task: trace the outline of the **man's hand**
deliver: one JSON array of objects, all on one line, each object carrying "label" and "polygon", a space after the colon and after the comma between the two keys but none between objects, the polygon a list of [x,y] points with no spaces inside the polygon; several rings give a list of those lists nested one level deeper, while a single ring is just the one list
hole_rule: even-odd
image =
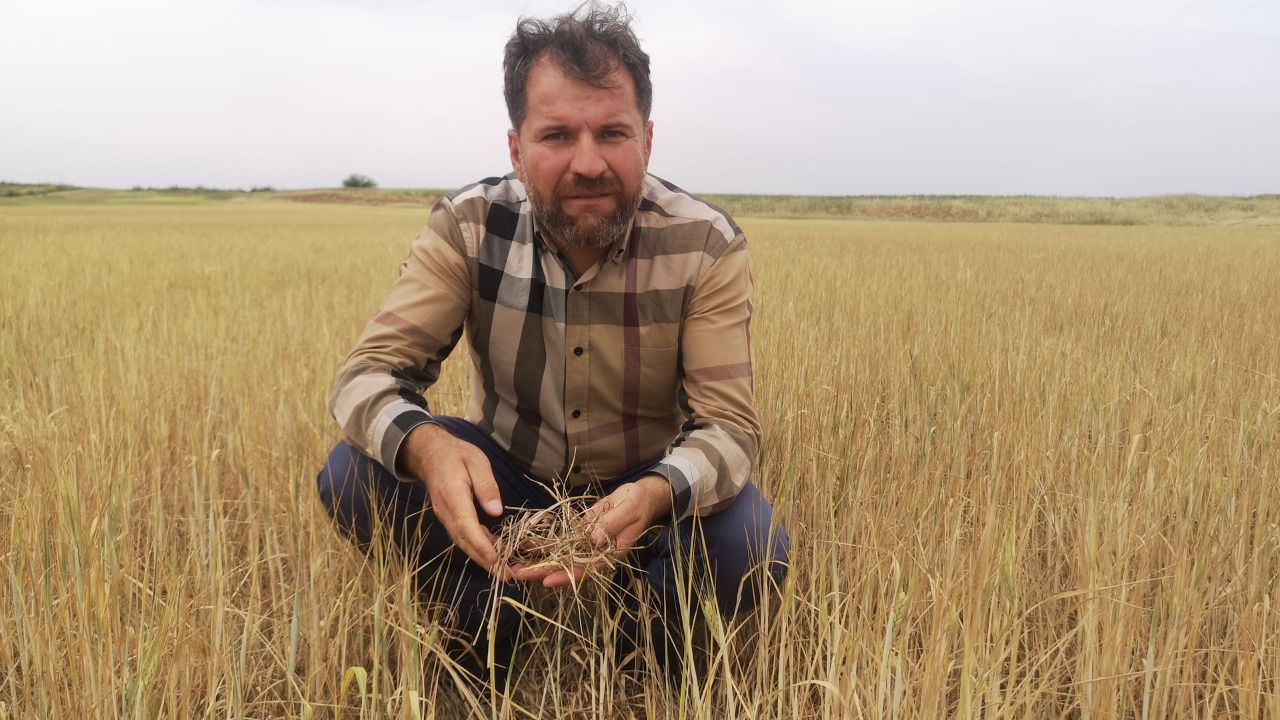
[{"label": "man's hand", "polygon": [[[611,546],[615,555],[621,556],[631,549],[642,534],[671,512],[672,492],[670,483],[660,475],[648,474],[636,481],[621,486],[586,510],[583,516],[588,522],[595,522],[592,538],[599,546]],[[573,585],[591,573],[600,570],[602,564],[557,568],[541,567],[535,568],[513,567],[513,578],[528,582],[541,581],[544,586],[551,588]]]},{"label": "man's hand", "polygon": [[455,544],[472,560],[502,581],[511,579],[510,567],[500,566],[492,535],[479,521],[476,509],[477,503],[492,517],[500,517],[503,511],[501,497],[487,456],[478,448],[453,436],[440,425],[422,424],[412,430],[405,440],[399,461],[403,469],[426,485],[434,514]]}]

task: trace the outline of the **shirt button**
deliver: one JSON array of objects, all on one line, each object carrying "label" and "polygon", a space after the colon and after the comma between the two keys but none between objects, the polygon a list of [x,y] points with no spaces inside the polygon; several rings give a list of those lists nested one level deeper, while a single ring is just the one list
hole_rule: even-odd
[{"label": "shirt button", "polygon": [[576,419],[581,417],[581,411],[577,409],[576,409],[571,412],[572,417]]},{"label": "shirt button", "polygon": [[575,356],[580,356],[584,354],[584,349],[580,346],[574,348],[573,352]]},{"label": "shirt button", "polygon": [[572,469],[572,473],[577,474],[581,473],[583,471],[582,470],[581,466],[574,466]]}]

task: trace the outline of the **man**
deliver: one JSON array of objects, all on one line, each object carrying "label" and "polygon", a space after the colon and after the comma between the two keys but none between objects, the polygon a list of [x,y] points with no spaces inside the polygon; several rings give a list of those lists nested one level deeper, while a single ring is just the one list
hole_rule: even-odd
[{"label": "man", "polygon": [[[339,373],[329,406],[344,435],[318,479],[321,501],[342,528],[366,545],[379,525],[416,564],[421,592],[455,606],[464,639],[454,650],[475,672],[487,638],[496,642],[498,659],[511,647],[519,617],[509,603],[499,605],[495,627],[487,627],[493,590],[519,598],[529,582],[565,588],[601,568],[507,567],[500,562],[493,535],[504,513],[553,503],[546,486],[602,498],[586,509],[597,540],[640,565],[661,609],[656,629],[672,647],[696,602],[681,600],[682,568],[691,566],[697,586],[713,593],[725,617],[749,609],[765,585],[783,581],[787,536],[771,522],[772,509],[749,480],[761,433],[752,403],[750,277],[744,236],[726,214],[646,172],[653,139],[648,55],[641,50],[623,10],[594,6],[546,21],[523,19],[505,48],[505,94],[513,128],[507,135],[513,174],[468,186],[437,203],[386,299]],[[472,364],[472,395],[466,419],[432,415],[422,393],[436,381],[441,363],[466,333]]]}]

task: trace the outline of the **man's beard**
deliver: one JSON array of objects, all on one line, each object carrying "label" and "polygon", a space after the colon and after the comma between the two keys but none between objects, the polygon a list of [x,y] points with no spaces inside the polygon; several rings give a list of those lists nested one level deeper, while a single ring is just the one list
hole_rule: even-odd
[{"label": "man's beard", "polygon": [[[626,233],[640,204],[642,183],[637,183],[636,193],[626,193],[621,183],[614,176],[592,179],[572,175],[569,180],[556,186],[549,199],[544,197],[529,183],[526,187],[539,230],[550,235],[561,250],[571,250],[606,247],[618,240]],[[575,197],[611,194],[617,202],[617,207],[605,216],[586,214],[573,217],[563,211],[564,201]]]}]

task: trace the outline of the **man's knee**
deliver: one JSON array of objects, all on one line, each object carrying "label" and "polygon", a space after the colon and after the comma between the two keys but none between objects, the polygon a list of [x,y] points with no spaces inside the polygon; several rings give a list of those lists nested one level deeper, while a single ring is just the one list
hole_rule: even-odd
[{"label": "man's knee", "polygon": [[350,534],[360,543],[368,543],[371,508],[368,484],[374,471],[371,460],[345,442],[339,442],[330,453],[324,466],[317,476],[317,490],[321,504],[341,529]]},{"label": "man's knee", "polygon": [[699,520],[701,540],[705,543],[707,567],[721,611],[730,613],[749,610],[756,605],[761,594],[780,587],[785,581],[789,567],[789,537],[784,527],[775,521],[772,507],[754,485],[749,483],[730,505],[717,514]]},{"label": "man's knee", "polygon": [[[371,545],[379,527],[388,535],[403,556],[410,558],[417,590],[424,602],[447,605],[461,636],[449,645],[456,655],[474,658],[483,645],[494,591],[486,573],[457,550],[443,528],[437,525],[425,504],[425,492],[399,482],[383,466],[344,442],[338,442],[317,477],[317,488],[320,501],[340,529],[366,551]],[[507,603],[499,603],[495,636],[501,639],[511,635],[518,625],[518,613]],[[523,601],[518,589],[505,586],[502,594]]]}]

